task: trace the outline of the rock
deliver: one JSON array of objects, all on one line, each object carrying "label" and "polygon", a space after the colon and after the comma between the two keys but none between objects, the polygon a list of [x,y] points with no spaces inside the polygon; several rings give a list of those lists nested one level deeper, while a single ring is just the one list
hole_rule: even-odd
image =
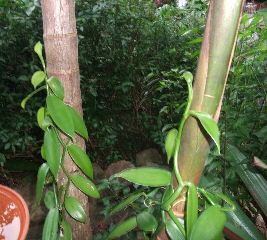
[{"label": "rock", "polygon": [[158,150],[153,148],[149,148],[149,149],[144,150],[136,154],[136,162],[137,166],[160,166],[163,164],[162,157],[159,153]]},{"label": "rock", "polygon": [[109,178],[111,176],[124,170],[128,168],[133,168],[134,166],[133,164],[128,161],[122,160],[117,162],[110,164],[112,165],[109,165],[105,172],[105,178]]},{"label": "rock", "polygon": [[97,182],[105,177],[105,173],[101,167],[96,163],[93,163],[94,180],[94,183],[96,183],[97,180]]}]

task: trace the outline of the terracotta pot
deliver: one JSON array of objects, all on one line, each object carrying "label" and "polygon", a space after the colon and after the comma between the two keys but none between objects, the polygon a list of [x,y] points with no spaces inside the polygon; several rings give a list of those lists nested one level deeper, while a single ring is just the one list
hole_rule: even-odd
[{"label": "terracotta pot", "polygon": [[25,240],[29,227],[29,213],[27,205],[21,196],[17,193],[11,189],[0,184],[0,240]]}]

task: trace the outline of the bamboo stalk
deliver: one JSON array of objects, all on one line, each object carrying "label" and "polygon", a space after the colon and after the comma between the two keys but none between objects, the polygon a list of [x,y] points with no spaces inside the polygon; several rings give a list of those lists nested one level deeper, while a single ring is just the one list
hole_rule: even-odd
[{"label": "bamboo stalk", "polygon": [[[191,110],[209,113],[213,117],[215,121],[218,121],[226,82],[233,55],[243,7],[245,0],[211,0],[206,27],[196,74],[194,82],[194,95]],[[210,150],[211,139],[207,135],[197,120],[190,116],[187,121],[183,130],[179,155],[179,170],[183,180],[197,184],[199,181],[204,168],[205,161]],[[173,203],[172,209],[178,217],[183,215],[184,203],[181,198]]]}]

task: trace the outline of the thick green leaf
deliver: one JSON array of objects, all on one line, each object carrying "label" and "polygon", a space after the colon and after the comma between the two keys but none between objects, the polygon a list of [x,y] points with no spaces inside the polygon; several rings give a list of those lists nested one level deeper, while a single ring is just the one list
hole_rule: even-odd
[{"label": "thick green leaf", "polygon": [[85,138],[87,141],[88,139],[88,132],[84,122],[80,115],[71,107],[69,105],[68,108],[70,112],[74,125],[74,129],[76,133],[77,133],[81,136]]},{"label": "thick green leaf", "polygon": [[57,208],[54,208],[50,209],[47,216],[45,220],[44,227],[43,226],[42,240],[57,240],[58,232],[58,227],[59,213]]},{"label": "thick green leaf", "polygon": [[[232,239],[249,240],[253,240],[250,236],[243,231],[243,229],[234,225],[230,224],[227,222],[225,225],[224,232],[224,236],[228,238],[224,238],[226,239]],[[267,240],[264,238],[258,238],[254,240],[260,240],[260,239],[265,240]],[[234,236],[235,235],[237,236]]]},{"label": "thick green leaf", "polygon": [[71,178],[72,181],[76,187],[77,187],[83,192],[89,196],[93,197],[94,198],[99,198],[100,196],[100,195],[96,187],[93,182],[86,178],[86,177],[76,174],[74,174]]},{"label": "thick green leaf", "polygon": [[122,210],[128,206],[130,204],[136,200],[145,193],[141,192],[138,192],[140,193],[134,193],[129,196],[129,197],[124,200],[114,208],[111,210],[109,214],[110,216],[117,212]]},{"label": "thick green leaf", "polygon": [[44,140],[44,144],[45,156],[50,169],[56,179],[57,177],[57,176],[60,164],[60,144],[56,133],[54,128],[50,129],[48,129],[45,131]]},{"label": "thick green leaf", "polygon": [[62,84],[58,79],[54,77],[50,77],[47,81],[48,84],[50,88],[57,97],[62,100],[64,99],[64,88]]},{"label": "thick green leaf", "polygon": [[42,46],[41,42],[37,42],[35,46],[34,45],[34,50],[37,54],[38,55],[43,67],[44,70],[45,68],[45,64],[42,53]]},{"label": "thick green leaf", "polygon": [[46,100],[48,112],[52,118],[53,120],[60,129],[68,135],[72,137],[74,133],[74,126],[72,118],[68,110],[67,105],[64,104],[62,100],[55,96],[48,96]]},{"label": "thick green leaf", "polygon": [[176,129],[171,129],[168,133],[166,137],[165,144],[165,148],[167,155],[167,160],[168,164],[171,158],[172,157],[173,157],[175,150],[176,143],[176,139],[178,134],[178,130]]},{"label": "thick green leaf", "polygon": [[170,184],[171,180],[171,173],[168,171],[164,169],[157,168],[151,167],[140,167],[142,168],[137,168],[127,169],[119,173],[114,175],[114,177],[120,177],[125,179],[136,184],[142,185],[145,186],[157,187],[162,186],[166,186]]},{"label": "thick green leaf", "polygon": [[70,224],[65,220],[64,220],[61,222],[61,226],[63,230],[63,236],[60,237],[60,240],[72,240],[72,230]]},{"label": "thick green leaf", "polygon": [[67,211],[70,215],[72,217],[76,220],[81,222],[84,223],[86,222],[86,215],[84,210],[81,204],[76,198],[72,197],[67,197],[64,202],[65,207]]},{"label": "thick green leaf", "polygon": [[93,169],[91,161],[89,157],[79,146],[72,144],[71,146],[70,144],[67,148],[69,154],[73,160],[86,175],[92,179],[93,179]]},{"label": "thick green leaf", "polygon": [[[234,211],[227,212],[227,219],[226,228],[233,232],[237,235],[246,240],[262,240],[266,239],[257,228],[256,226],[244,212],[237,202],[234,202],[235,206],[236,206],[236,210]],[[233,199],[230,200],[234,201]]]},{"label": "thick green leaf", "polygon": [[154,232],[156,229],[158,225],[158,223],[156,219],[153,215],[148,212],[144,211],[137,215],[136,220],[137,220],[137,224],[138,228],[144,231]]},{"label": "thick green leaf", "polygon": [[186,229],[187,237],[189,238],[193,226],[197,220],[198,216],[198,199],[197,192],[196,188],[194,184],[190,184],[188,187],[187,197],[186,208]]},{"label": "thick green leaf", "polygon": [[197,118],[201,123],[201,124],[206,131],[213,140],[215,143],[218,149],[218,150],[220,154],[220,134],[219,129],[217,124],[214,120],[209,114],[202,112],[190,111],[190,115],[191,115]]},{"label": "thick green leaf", "polygon": [[49,170],[49,166],[45,163],[43,163],[40,167],[38,171],[37,177],[36,192],[36,200],[35,200],[37,205],[39,205],[41,200],[44,186],[46,183],[46,177]]},{"label": "thick green leaf", "polygon": [[21,102],[21,106],[24,110],[25,108],[25,106],[27,102],[32,96],[40,91],[45,89],[45,86],[41,86],[41,87],[37,89],[24,98]]},{"label": "thick green leaf", "polygon": [[136,227],[137,225],[136,217],[135,216],[128,219],[119,225],[114,228],[110,233],[108,236],[108,239],[111,239],[118,238],[123,235],[127,233]]},{"label": "thick green leaf", "polygon": [[183,234],[177,226],[173,221],[172,219],[168,219],[166,223],[166,229],[169,236],[171,240],[185,240],[185,236]]},{"label": "thick green leaf", "polygon": [[47,191],[44,199],[45,206],[49,209],[56,208],[56,201],[54,193],[51,191]]},{"label": "thick green leaf", "polygon": [[37,114],[37,120],[39,127],[43,129],[44,131],[45,129],[42,124],[43,120],[44,122],[45,114],[45,109],[46,108],[42,107],[38,109]]},{"label": "thick green leaf", "polygon": [[32,75],[31,82],[34,87],[35,88],[41,83],[45,80],[46,74],[42,71],[37,71]]},{"label": "thick green leaf", "polygon": [[267,216],[267,190],[266,185],[267,187],[267,182],[263,176],[254,168],[248,165],[243,163],[246,158],[246,157],[240,150],[235,147],[231,145],[228,145],[227,148],[226,157],[229,161],[232,166],[234,166],[237,173],[255,200],[266,216]]},{"label": "thick green leaf", "polygon": [[200,215],[200,216],[194,225],[190,235],[190,240],[197,240],[201,239],[210,240],[221,240],[222,238],[222,233],[224,226],[226,222],[226,217],[225,213],[221,210],[219,206],[212,206],[208,208]]}]

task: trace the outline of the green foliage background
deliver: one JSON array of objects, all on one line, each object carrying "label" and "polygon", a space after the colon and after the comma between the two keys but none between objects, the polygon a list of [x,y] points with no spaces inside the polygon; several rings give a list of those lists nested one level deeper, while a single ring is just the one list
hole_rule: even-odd
[{"label": "green foliage background", "polygon": [[[85,1],[77,0],[76,5],[76,13],[79,42],[79,56],[84,115],[85,121],[91,137],[87,148],[93,160],[105,168],[109,163],[123,159],[134,161],[137,152],[148,147],[163,149],[163,141],[168,130],[177,124],[181,116],[186,96],[186,84],[175,76],[183,70],[195,72],[207,10],[207,1],[202,0],[190,1],[186,9],[179,9],[167,4],[158,9],[152,1],[120,0],[103,0]],[[33,115],[41,100],[37,97],[27,107],[26,112],[20,109],[19,103],[30,90],[29,80],[32,73],[41,67],[32,52],[33,45],[42,38],[41,10],[38,1],[31,0],[3,2],[0,11],[1,26],[0,39],[0,67],[1,75],[0,88],[1,92],[0,149],[0,161],[23,156],[33,159],[39,156],[38,144],[41,140],[41,133],[33,119]],[[226,92],[221,121],[222,136],[225,142],[233,143],[252,156],[256,154],[262,159],[266,159],[266,154],[263,150],[266,145],[266,77],[266,47],[264,48],[266,29],[258,26],[262,15],[258,14],[251,23],[248,16],[243,19],[244,25],[239,36],[236,53],[230,73]],[[211,173],[214,168],[223,171],[224,164],[219,157],[217,162],[212,162]],[[254,41],[250,40],[255,32],[258,34]],[[211,155],[212,160],[218,157]]]}]

